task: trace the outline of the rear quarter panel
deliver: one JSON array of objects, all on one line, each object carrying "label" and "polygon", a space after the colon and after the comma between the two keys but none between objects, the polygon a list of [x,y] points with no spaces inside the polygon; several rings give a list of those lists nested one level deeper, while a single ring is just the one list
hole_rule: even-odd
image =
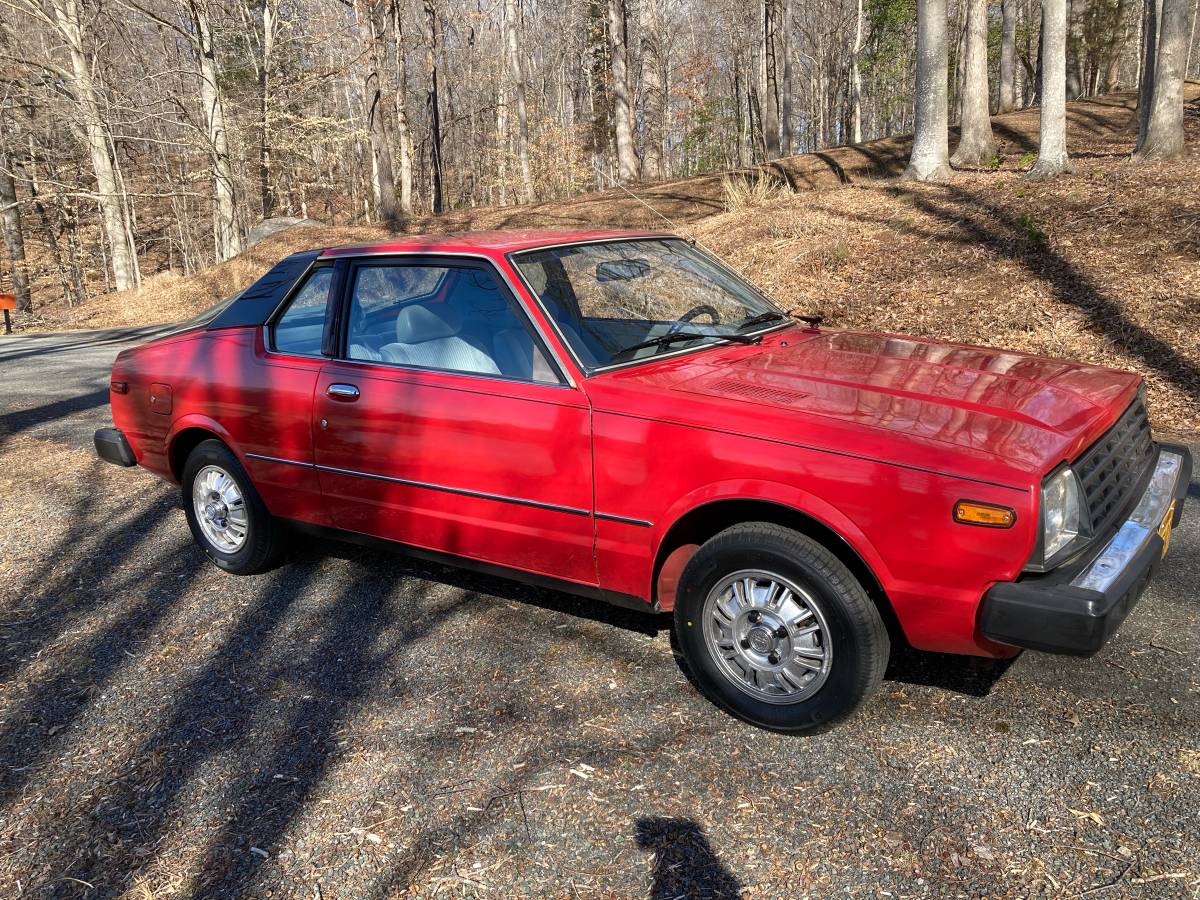
[{"label": "rear quarter panel", "polygon": [[[195,332],[143,346],[120,356],[114,367],[113,379],[129,383],[128,394],[112,394],[114,424],[126,434],[140,464],[167,479],[177,480],[171,464],[171,450],[180,434],[192,428],[204,429],[227,443],[246,468],[269,510],[275,515],[328,525],[314,470],[304,467],[313,463],[312,396],[323,359],[273,355],[265,350],[260,326]],[[170,415],[157,414],[148,400],[154,384],[165,384],[171,387],[172,407]],[[288,465],[259,460],[249,454],[289,460],[302,465]]]}]

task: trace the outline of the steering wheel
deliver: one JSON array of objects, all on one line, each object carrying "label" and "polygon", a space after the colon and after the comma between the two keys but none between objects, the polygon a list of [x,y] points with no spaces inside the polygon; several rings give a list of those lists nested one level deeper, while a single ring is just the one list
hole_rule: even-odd
[{"label": "steering wheel", "polygon": [[711,318],[711,324],[716,325],[721,324],[720,314],[716,308],[708,304],[698,304],[679,317],[678,323],[691,323],[696,316],[707,315]]}]

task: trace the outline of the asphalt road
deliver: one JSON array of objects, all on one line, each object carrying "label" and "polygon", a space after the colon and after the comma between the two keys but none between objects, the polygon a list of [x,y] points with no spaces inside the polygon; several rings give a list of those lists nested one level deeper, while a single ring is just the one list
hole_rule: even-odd
[{"label": "asphalt road", "polygon": [[1200,896],[1200,737],[1200,527],[1195,509],[1186,510],[1164,570],[1113,643],[1089,660],[1026,653],[1011,664],[897,651],[881,691],[857,718],[829,734],[799,740],[765,733],[730,719],[695,694],[672,653],[667,621],[363,549],[298,541],[284,567],[241,580],[215,570],[192,544],[173,488],[140,471],[102,465],[90,455],[90,432],[109,420],[103,392],[112,356],[140,334],[112,332],[0,338],[0,864],[0,896],[530,896],[599,897],[991,896]]},{"label": "asphalt road", "polygon": [[96,423],[107,415],[109,373],[114,359],[122,349],[142,343],[167,328],[157,326],[8,336],[0,337],[0,371],[3,375],[3,394],[0,398],[0,431],[25,431],[33,436],[89,446]]}]

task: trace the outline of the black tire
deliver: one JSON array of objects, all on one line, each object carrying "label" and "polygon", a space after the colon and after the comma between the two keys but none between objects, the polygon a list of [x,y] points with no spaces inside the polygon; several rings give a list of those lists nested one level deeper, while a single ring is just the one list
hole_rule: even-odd
[{"label": "black tire", "polygon": [[[696,684],[709,699],[736,716],[759,727],[786,733],[816,733],[851,715],[881,683],[891,650],[887,630],[876,606],[847,567],[819,542],[789,529],[769,523],[747,523],[728,528],[702,545],[689,561],[681,575],[676,596],[675,625],[678,643]],[[731,662],[723,664],[705,636],[706,627],[717,644],[718,623],[702,621],[706,599],[725,580],[745,569],[776,574],[805,592],[825,624],[816,636],[801,638],[779,631],[781,651],[769,659],[794,658],[791,648],[810,643],[821,653],[831,653],[823,673],[805,674],[798,687],[784,681],[778,673],[764,672],[760,691],[777,692],[780,700],[785,696],[778,686],[786,683],[799,700],[775,703],[752,695],[748,680],[740,687],[730,672],[750,670],[736,660],[757,649],[739,640],[743,653],[730,649],[724,654]],[[745,604],[743,618],[735,618],[729,633],[756,637],[738,629],[754,622],[770,624],[756,606]],[[805,679],[811,679],[811,694],[805,696]],[[752,592],[767,589],[765,579]],[[771,637],[760,635],[764,647]]]},{"label": "black tire", "polygon": [[[185,463],[181,480],[183,504],[189,527],[196,542],[217,566],[230,573],[240,575],[252,575],[271,569],[278,559],[281,543],[281,526],[269,513],[245,470],[231,451],[220,440],[210,439],[202,442],[193,449]],[[245,537],[240,546],[232,552],[222,549],[206,536],[200,524],[193,499],[193,485],[198,475],[210,466],[218,467],[232,478],[243,499],[246,521]]]}]

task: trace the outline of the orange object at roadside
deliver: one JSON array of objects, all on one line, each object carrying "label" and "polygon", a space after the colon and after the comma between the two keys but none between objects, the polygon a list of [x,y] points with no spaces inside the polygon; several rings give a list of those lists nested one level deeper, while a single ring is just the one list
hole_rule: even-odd
[{"label": "orange object at roadside", "polygon": [[0,310],[16,310],[16,300],[15,295],[6,293],[0,293]]}]

